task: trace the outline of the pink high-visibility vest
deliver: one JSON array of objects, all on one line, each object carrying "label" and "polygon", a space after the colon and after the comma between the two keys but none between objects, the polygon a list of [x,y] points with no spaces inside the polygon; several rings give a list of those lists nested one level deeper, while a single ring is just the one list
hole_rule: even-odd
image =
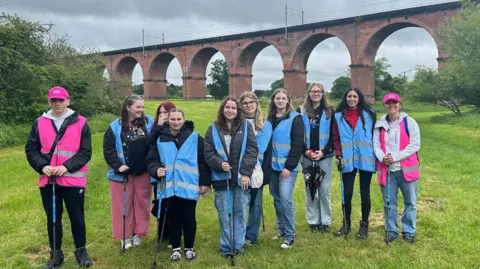
[{"label": "pink high-visibility vest", "polygon": [[[420,174],[418,157],[416,153],[414,153],[407,158],[400,161],[400,163],[404,177],[407,182],[413,181],[418,179]],[[388,167],[384,163],[377,160],[377,173],[378,183],[382,186],[386,186],[387,172]],[[405,149],[410,142],[410,138],[405,130],[404,120],[402,120],[400,124],[400,150]],[[386,150],[385,137],[385,129],[381,127],[380,132],[380,142],[382,151],[387,154]]]},{"label": "pink high-visibility vest", "polygon": [[[50,166],[60,166],[76,154],[80,148],[81,140],[81,135],[83,127],[87,119],[78,115],[78,121],[67,127],[65,133],[58,143],[52,155]],[[42,116],[38,120],[38,130],[40,138],[41,148],[41,152],[44,154],[50,152],[50,150],[56,137],[56,133],[52,123],[52,120]],[[68,172],[63,176],[56,176],[56,184],[69,187],[80,187],[85,188],[87,178],[88,166],[87,164],[78,170],[72,173]],[[44,175],[40,175],[38,187],[43,187],[48,184],[48,176]]]}]

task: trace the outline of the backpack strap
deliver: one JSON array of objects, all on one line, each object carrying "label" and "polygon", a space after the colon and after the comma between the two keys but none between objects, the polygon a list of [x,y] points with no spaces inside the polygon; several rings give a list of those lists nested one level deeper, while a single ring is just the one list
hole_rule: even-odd
[{"label": "backpack strap", "polygon": [[409,117],[404,117],[403,119],[405,131],[406,131],[408,137],[410,137],[408,125],[408,120],[407,118]]}]

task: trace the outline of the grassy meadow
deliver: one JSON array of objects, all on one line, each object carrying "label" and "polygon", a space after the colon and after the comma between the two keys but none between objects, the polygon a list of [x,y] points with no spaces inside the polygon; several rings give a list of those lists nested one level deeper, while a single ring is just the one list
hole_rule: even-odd
[{"label": "grassy meadow", "polygon": [[[236,258],[238,268],[443,268],[480,268],[480,230],[480,127],[477,119],[446,119],[448,111],[427,105],[406,104],[404,110],[417,120],[421,128],[422,144],[420,153],[421,163],[421,176],[419,184],[416,243],[412,245],[399,240],[387,247],[383,241],[383,208],[380,189],[374,175],[371,186],[372,208],[369,240],[359,241],[354,239],[360,217],[360,200],[358,183],[356,183],[352,212],[352,231],[347,240],[336,238],[331,234],[311,233],[306,221],[304,187],[303,180],[299,174],[294,194],[296,210],[296,243],[290,250],[279,249],[280,242],[271,239],[276,233],[275,215],[272,200],[267,187],[264,191],[264,208],[266,231],[260,231],[258,244],[245,247],[246,254]],[[1,174],[0,203],[0,268],[42,268],[47,261],[49,252],[45,217],[37,184],[37,174],[28,166],[22,146],[0,149]],[[90,164],[85,207],[87,230],[87,248],[96,268],[152,268],[156,220],[152,217],[150,234],[141,246],[130,249],[124,257],[120,253],[120,243],[111,239],[111,228],[109,186],[105,178],[106,166],[102,154],[103,131],[107,128],[106,123],[103,129],[97,125],[92,138],[94,151]],[[191,263],[182,260],[179,264],[168,261],[171,251],[163,245],[159,257],[161,268],[230,268],[229,263],[218,255],[219,243],[219,226],[212,194],[199,200],[197,208],[197,234],[195,247],[199,258]],[[202,136],[216,116],[219,101],[176,101],[177,106],[185,110],[186,118],[195,122],[196,129]],[[331,195],[333,216],[332,233],[341,226],[341,203],[338,171],[334,171]],[[78,268],[73,252],[74,248],[66,209],[63,218],[65,264],[60,268]],[[153,114],[158,103],[149,101],[146,105],[146,112]],[[399,214],[403,209],[403,204],[399,204]],[[380,113],[384,109],[376,107]]]}]

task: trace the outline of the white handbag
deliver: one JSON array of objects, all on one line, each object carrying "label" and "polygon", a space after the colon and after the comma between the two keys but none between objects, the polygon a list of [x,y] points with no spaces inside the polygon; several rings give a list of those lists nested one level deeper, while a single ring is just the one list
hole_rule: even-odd
[{"label": "white handbag", "polygon": [[251,188],[260,188],[263,184],[263,171],[261,166],[259,162],[257,160],[257,163],[253,172],[251,179]]}]

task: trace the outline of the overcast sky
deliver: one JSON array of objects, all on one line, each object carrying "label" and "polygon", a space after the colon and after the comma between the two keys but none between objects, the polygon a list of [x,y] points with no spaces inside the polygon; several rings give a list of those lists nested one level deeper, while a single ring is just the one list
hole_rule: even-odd
[{"label": "overcast sky", "polygon": [[[71,43],[78,48],[96,49],[100,51],[142,46],[142,29],[148,32],[145,38],[146,45],[162,43],[161,34],[165,34],[165,43],[280,27],[284,27],[284,4],[295,10],[303,10],[305,23],[372,13],[420,5],[426,5],[446,1],[442,0],[286,0],[156,0],[146,0],[140,1],[126,0],[0,0],[0,12],[15,13],[26,19],[47,23],[53,22],[53,34],[71,36]],[[417,28],[406,28],[391,35],[382,44],[376,57],[385,56],[391,65],[390,72],[393,76],[420,66],[436,68],[438,55],[434,41],[425,30]],[[319,44],[311,54],[307,67],[308,72],[307,80],[323,83],[329,90],[334,79],[345,74],[351,61],[346,48],[339,39],[331,38]],[[253,89],[268,89],[270,84],[283,76],[281,59],[277,51],[272,47],[267,47],[256,58],[253,68]],[[167,70],[167,80],[178,85],[182,84],[180,64],[174,59]],[[292,13],[288,15],[288,26],[301,24],[301,19]],[[133,75],[134,82],[141,83],[143,76],[138,64]],[[211,61],[224,57],[218,52]],[[411,78],[415,72],[411,71],[405,74]]]}]

